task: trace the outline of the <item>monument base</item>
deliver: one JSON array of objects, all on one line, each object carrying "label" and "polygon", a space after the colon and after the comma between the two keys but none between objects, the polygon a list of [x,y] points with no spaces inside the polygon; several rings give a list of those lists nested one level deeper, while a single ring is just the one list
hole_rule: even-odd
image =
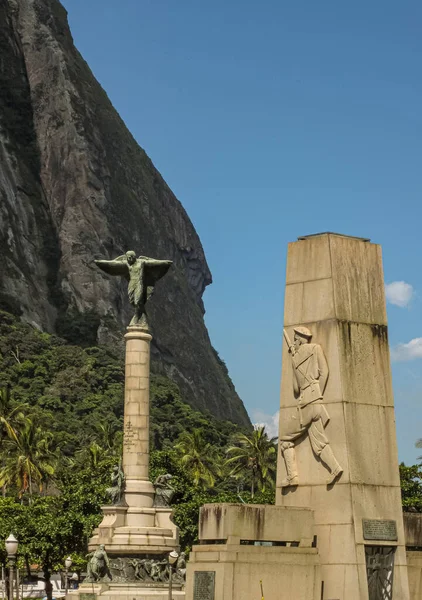
[{"label": "monument base", "polygon": [[321,600],[321,583],[318,550],[315,546],[314,535],[313,510],[308,509],[276,507],[267,505],[210,504],[201,507],[199,522],[199,545],[193,547],[187,567],[186,590],[186,600],[202,598],[209,600],[255,600],[259,597],[282,598],[289,600]]},{"label": "monument base", "polygon": [[139,508],[124,506],[104,506],[102,509],[104,517],[98,528],[93,533],[88,546],[90,552],[95,551],[100,544],[104,544],[109,557],[118,556],[148,554],[160,554],[179,549],[179,529],[171,520],[172,508]]},{"label": "monument base", "polygon": [[[321,587],[318,550],[314,548],[284,547],[269,547],[235,544],[225,544],[223,545],[202,545],[193,547],[187,569],[186,600],[194,600],[201,597],[214,600],[256,600],[261,594],[260,581],[262,584],[265,598],[286,598],[286,600],[321,600]],[[195,589],[200,591],[194,594]]]},{"label": "monument base", "polygon": [[[132,600],[136,598],[136,600],[168,600],[169,596],[169,587],[168,583],[147,583],[143,584],[139,583],[115,583],[111,582],[106,584],[97,584],[83,583],[78,590],[72,590],[67,593],[66,600]],[[173,583],[172,588],[172,600],[185,600],[185,592],[182,585],[178,583]]]}]

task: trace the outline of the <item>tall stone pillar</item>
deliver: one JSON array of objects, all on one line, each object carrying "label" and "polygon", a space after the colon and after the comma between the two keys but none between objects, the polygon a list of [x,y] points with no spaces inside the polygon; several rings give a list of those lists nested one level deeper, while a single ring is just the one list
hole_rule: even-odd
[{"label": "tall stone pillar", "polygon": [[[149,332],[145,306],[152,294],[155,284],[165,275],[172,263],[168,260],[158,260],[142,256],[137,257],[135,251],[129,251],[113,260],[95,260],[96,265],[107,274],[125,277],[128,282],[128,298],[134,309],[134,314],[125,336],[126,347],[125,366],[123,452],[122,464],[116,467],[111,478],[110,499],[113,504],[102,507],[103,519],[89,541],[88,547],[96,560],[104,559],[104,550],[108,556],[108,571],[100,575],[92,571],[76,595],[81,598],[86,594],[111,600],[117,597],[147,599],[168,598],[170,593],[168,579],[168,553],[179,548],[179,531],[172,519],[173,511],[170,504],[174,490],[169,481],[172,476],[164,475],[156,479],[157,493],[149,479],[150,345],[152,338]],[[182,584],[176,580],[173,584],[173,596],[183,599]]]},{"label": "tall stone pillar", "polygon": [[[280,453],[278,463],[276,505],[307,507],[314,509],[318,549],[322,561],[323,600],[370,600],[374,598],[405,600],[409,598],[390,364],[381,248],[368,240],[333,234],[321,234],[304,237],[289,245],[287,263],[284,322],[287,338],[292,345],[296,336],[296,347],[289,351],[287,343],[283,342],[280,418]],[[383,586],[383,595],[373,595],[374,586]]]},{"label": "tall stone pillar", "polygon": [[124,416],[123,467],[126,480],[125,499],[129,509],[142,507],[149,508],[153,506],[154,492],[153,484],[149,481],[149,389],[150,367],[150,344],[152,337],[149,333],[138,327],[128,327],[125,337],[126,343]]},{"label": "tall stone pillar", "polygon": [[[172,509],[168,506],[154,506],[155,489],[149,478],[149,428],[150,344],[152,337],[145,329],[139,326],[129,326],[125,335],[126,347],[125,371],[123,456],[123,470],[125,477],[124,501],[116,505],[102,506],[103,519],[90,540],[89,547],[91,551],[97,548],[99,544],[104,544],[111,559],[111,570],[116,572],[116,565],[130,564],[134,557],[140,560],[156,556],[159,561],[170,551],[179,547],[179,530],[172,520]],[[124,577],[118,575],[119,579],[127,579],[127,573]],[[131,576],[135,577],[133,571],[129,569]]]}]

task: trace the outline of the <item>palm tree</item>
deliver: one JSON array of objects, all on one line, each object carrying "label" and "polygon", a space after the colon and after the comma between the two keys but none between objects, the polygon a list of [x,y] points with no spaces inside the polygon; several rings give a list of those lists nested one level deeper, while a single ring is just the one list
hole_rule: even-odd
[{"label": "palm tree", "polygon": [[77,464],[89,464],[92,468],[96,468],[105,459],[114,457],[117,460],[121,459],[123,448],[123,431],[117,431],[107,423],[97,423],[89,443],[75,452],[75,456]]},{"label": "palm tree", "polygon": [[55,466],[55,456],[50,447],[52,438],[52,434],[44,431],[30,419],[23,416],[16,428],[8,428],[7,432],[8,436],[4,444],[7,457],[4,465],[0,471],[0,486],[15,484],[19,491],[19,499],[28,491],[31,500],[34,483],[42,492],[43,486],[54,476]]},{"label": "palm tree", "polygon": [[[18,419],[22,419],[23,415],[22,411],[28,406],[24,403],[20,403],[13,405],[10,384],[0,388],[0,440],[2,444],[7,436],[13,433],[17,418]],[[2,485],[2,492],[3,498],[6,494],[6,485]],[[4,455],[3,453],[1,462],[3,467],[5,466]]]},{"label": "palm tree", "polygon": [[113,456],[120,457],[122,456],[123,444],[123,431],[120,430],[116,431],[116,427],[111,425],[107,422],[103,423],[97,423],[96,426],[97,432],[95,436],[95,441],[105,450],[106,454]]},{"label": "palm tree", "polygon": [[[417,448],[422,448],[422,438],[421,438],[416,441],[415,446]],[[419,456],[417,460],[422,460],[422,456]]]},{"label": "palm tree", "polygon": [[265,426],[257,426],[250,435],[239,433],[235,435],[234,440],[235,445],[228,448],[226,453],[227,455],[226,465],[231,467],[230,476],[240,479],[244,476],[245,470],[250,473],[251,483],[251,495],[254,496],[256,486],[259,491],[265,491],[268,482],[272,487],[275,482],[277,452],[276,451],[276,437],[269,438],[265,430]]},{"label": "palm tree", "polygon": [[75,451],[75,457],[77,455],[78,463],[89,464],[91,468],[97,467],[101,461],[107,454],[107,450],[102,447],[95,439],[86,446],[79,450]]},{"label": "palm tree", "polygon": [[9,430],[12,429],[16,420],[22,417],[22,412],[28,405],[24,403],[20,403],[13,405],[11,392],[9,384],[1,388],[0,389],[0,426],[2,430],[2,436],[7,435]]},{"label": "palm tree", "polygon": [[178,442],[175,446],[175,450],[179,454],[181,466],[184,466],[192,478],[195,486],[199,486],[205,489],[213,487],[219,474],[219,467],[215,449],[212,445],[204,440],[201,430],[195,428],[191,433],[187,432],[183,432],[180,437]]}]

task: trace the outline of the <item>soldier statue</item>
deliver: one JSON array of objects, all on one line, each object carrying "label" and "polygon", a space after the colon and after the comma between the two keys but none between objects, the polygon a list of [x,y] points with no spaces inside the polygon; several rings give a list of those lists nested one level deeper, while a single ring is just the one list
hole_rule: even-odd
[{"label": "soldier statue", "polygon": [[113,260],[94,260],[95,264],[102,270],[108,274],[122,276],[126,278],[128,282],[128,294],[130,303],[135,307],[135,313],[129,325],[148,329],[148,325],[145,306],[153,293],[156,282],[166,274],[172,263],[170,260],[157,260],[143,256],[136,257],[135,251],[129,251],[124,255],[120,256]]},{"label": "soldier statue", "polygon": [[280,433],[280,448],[285,462],[287,477],[281,482],[281,487],[297,486],[299,482],[296,460],[295,441],[307,432],[314,454],[320,458],[330,471],[330,476],[327,481],[328,485],[333,484],[335,480],[341,476],[343,470],[334,455],[325,432],[325,428],[329,420],[329,415],[323,403],[323,396],[327,383],[329,372],[328,365],[323,350],[319,344],[311,343],[312,334],[307,327],[295,327],[294,332],[294,344],[291,343],[285,330],[284,336],[288,345],[292,360],[294,393],[298,399],[297,414],[282,424],[282,429]]}]

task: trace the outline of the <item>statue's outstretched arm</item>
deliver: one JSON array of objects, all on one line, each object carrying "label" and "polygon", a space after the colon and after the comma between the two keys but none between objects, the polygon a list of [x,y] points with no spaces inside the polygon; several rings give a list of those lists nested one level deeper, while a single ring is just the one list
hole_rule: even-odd
[{"label": "statue's outstretched arm", "polygon": [[145,284],[148,286],[154,286],[156,282],[164,276],[167,272],[170,267],[173,263],[173,261],[167,260],[158,260],[147,258],[144,263],[145,265]]},{"label": "statue's outstretched arm", "polygon": [[110,275],[114,275],[123,276],[127,279],[129,279],[129,268],[125,256],[121,256],[113,260],[94,260],[95,263],[101,270]]},{"label": "statue's outstretched arm", "polygon": [[162,260],[147,258],[145,262],[147,266],[155,267],[166,266],[171,267],[169,266],[174,263],[170,260]]}]

